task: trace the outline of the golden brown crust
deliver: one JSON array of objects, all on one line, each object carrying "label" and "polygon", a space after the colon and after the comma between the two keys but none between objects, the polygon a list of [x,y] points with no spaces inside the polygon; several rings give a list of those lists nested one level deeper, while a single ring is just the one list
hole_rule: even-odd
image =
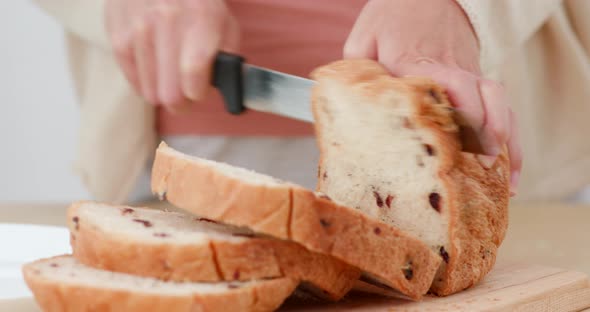
[{"label": "golden brown crust", "polygon": [[[175,157],[178,153],[162,142],[156,153],[155,163],[152,170],[152,191],[162,198],[171,199],[182,199],[184,204],[182,208],[198,215],[206,216],[214,220],[222,220],[230,224],[243,225],[255,225],[256,230],[260,232],[272,231],[278,238],[288,238],[288,222],[290,210],[289,203],[289,188],[272,188],[244,183],[236,179],[227,179],[225,175],[216,170],[210,170],[209,166],[196,162],[192,162],[185,158]],[[243,213],[246,206],[249,213]],[[169,184],[175,187],[169,188]]]},{"label": "golden brown crust", "polygon": [[[338,300],[350,290],[360,275],[359,270],[336,259],[322,254],[311,252],[295,242],[265,238],[247,238],[239,242],[210,239],[201,243],[185,244],[166,243],[154,244],[122,237],[100,230],[92,224],[92,220],[87,220],[81,217],[79,211],[81,203],[74,203],[68,211],[68,223],[71,233],[71,244],[74,257],[83,264],[100,269],[168,280],[186,282],[225,281],[238,280],[243,281],[255,279],[286,277],[303,280],[320,289],[318,294],[327,299]],[[76,222],[72,221],[76,216]]]},{"label": "golden brown crust", "polygon": [[[461,152],[457,131],[457,124],[447,96],[442,88],[429,79],[423,78],[393,78],[382,65],[370,60],[342,60],[317,68],[311,75],[320,85],[324,81],[329,82],[338,81],[357,92],[376,98],[386,93],[385,90],[395,90],[408,96],[413,96],[412,103],[416,103],[414,117],[411,121],[430,131],[436,139],[440,157],[439,176],[445,186],[449,200],[449,234],[451,245],[450,256],[448,264],[443,261],[431,288],[432,292],[438,295],[448,295],[464,289],[478,282],[490,271],[494,264],[497,250],[505,234],[508,221],[509,178],[508,159],[506,152],[500,155],[493,168],[487,169],[483,168],[473,155]],[[316,119],[318,115],[317,109],[322,109],[322,91],[315,87],[312,96],[314,103],[313,108]],[[320,151],[320,171],[325,161],[322,149],[329,145],[322,143],[322,134],[317,134]],[[318,179],[318,190],[322,189],[323,179]]]},{"label": "golden brown crust", "polygon": [[296,287],[297,281],[292,279],[284,278],[256,282],[246,287],[229,289],[221,293],[182,295],[173,296],[149,294],[137,291],[110,289],[98,286],[92,286],[70,283],[47,279],[38,274],[34,266],[38,261],[23,266],[23,272],[26,283],[32,291],[37,302],[43,311],[122,311],[129,312],[160,311],[164,312],[175,311],[272,311],[278,308]]},{"label": "golden brown crust", "polygon": [[[243,180],[226,175],[215,168],[183,157],[162,143],[156,153],[152,178],[152,190],[159,194],[166,194],[166,199],[175,205],[192,213],[235,225],[246,226],[257,232],[268,234],[283,239],[290,239],[301,244],[310,250],[330,255],[359,268],[380,278],[382,282],[402,291],[411,298],[418,299],[426,292],[440,261],[439,257],[424,244],[379,221],[371,219],[352,209],[338,205],[331,201],[318,197],[311,191],[289,184],[270,186],[253,185]],[[403,273],[407,266],[406,255],[413,258],[412,278],[408,282]],[[210,193],[201,191],[214,184]],[[376,235],[374,231],[380,231],[381,235]],[[330,222],[330,226],[325,226],[326,222]],[[281,211],[272,213],[274,209]]]},{"label": "golden brown crust", "polygon": [[467,288],[482,280],[489,271],[493,268],[499,247],[504,237],[508,224],[509,180],[509,162],[505,151],[500,155],[492,168],[484,169],[472,154],[461,153],[458,163],[448,175],[450,181],[454,181],[452,186],[455,190],[456,202],[452,207],[455,212],[452,216],[451,240],[455,256],[449,259],[447,267],[447,273],[439,276],[440,280],[436,280],[431,290],[436,294],[442,296],[452,294]]},{"label": "golden brown crust", "polygon": [[293,214],[291,226],[301,230],[293,232],[291,239],[302,242],[310,249],[327,253],[365,270],[380,282],[386,284],[391,285],[400,292],[412,298],[417,299],[427,291],[439,265],[440,259],[429,248],[392,227],[381,222],[370,218],[358,212],[332,203],[329,199],[317,197],[305,189],[293,189]]}]

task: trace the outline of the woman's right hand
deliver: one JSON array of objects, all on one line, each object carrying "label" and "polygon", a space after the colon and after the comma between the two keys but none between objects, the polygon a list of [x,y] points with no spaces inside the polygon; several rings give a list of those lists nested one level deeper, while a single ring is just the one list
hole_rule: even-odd
[{"label": "woman's right hand", "polygon": [[201,100],[206,96],[211,87],[211,67],[218,51],[237,52],[239,45],[239,28],[236,20],[229,11],[224,1],[220,0],[107,0],[105,10],[106,27],[117,59],[126,77],[139,94],[152,104],[161,105],[172,112],[187,107],[189,103]]}]

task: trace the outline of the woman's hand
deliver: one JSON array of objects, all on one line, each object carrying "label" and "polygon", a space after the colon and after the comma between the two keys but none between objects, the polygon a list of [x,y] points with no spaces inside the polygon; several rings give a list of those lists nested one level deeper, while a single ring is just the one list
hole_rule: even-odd
[{"label": "woman's hand", "polygon": [[511,171],[511,192],[515,195],[520,173],[522,160],[515,115],[506,101],[504,88],[495,82],[482,78],[479,66],[479,51],[478,42],[467,17],[457,3],[453,0],[420,1],[410,0],[370,0],[362,10],[344,47],[344,58],[370,58],[381,62],[394,76],[425,76],[433,79],[445,88],[453,104],[468,124],[478,132],[478,136],[487,155],[477,155],[481,163],[489,168],[506,143],[509,151]]},{"label": "woman's hand", "polygon": [[105,10],[106,25],[116,57],[126,77],[139,94],[151,103],[162,105],[173,112],[187,106],[191,102],[202,100],[210,89],[211,67],[218,51],[237,52],[239,44],[239,28],[236,21],[222,0],[107,0]]}]

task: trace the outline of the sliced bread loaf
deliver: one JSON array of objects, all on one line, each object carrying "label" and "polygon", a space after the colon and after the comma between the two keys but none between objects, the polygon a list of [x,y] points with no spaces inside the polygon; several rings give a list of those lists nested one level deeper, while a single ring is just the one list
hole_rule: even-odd
[{"label": "sliced bread loaf", "polygon": [[22,268],[25,280],[43,311],[111,311],[132,312],[207,311],[272,311],[278,308],[296,287],[298,281],[288,278],[283,278],[243,282],[187,283],[166,282],[151,278],[139,277],[131,275],[100,270],[83,265],[70,256],[61,256],[40,260],[27,264]]},{"label": "sliced bread loaf", "polygon": [[309,251],[297,243],[255,235],[251,230],[220,224],[214,221],[179,213],[151,209],[109,205],[90,202],[80,202],[72,205],[68,211],[68,222],[71,233],[71,243],[74,257],[82,263],[95,268],[172,281],[224,281],[287,277],[302,280],[305,290],[325,299],[338,300],[350,290],[361,274],[358,269],[330,256]]},{"label": "sliced bread loaf", "polygon": [[430,80],[418,78],[394,78],[378,63],[367,60],[344,60],[316,69],[312,75],[317,82],[313,90],[313,109],[316,122],[316,129],[321,155],[318,177],[318,190],[346,205],[396,227],[428,244],[443,260],[431,290],[438,295],[447,295],[461,290],[481,280],[494,264],[497,250],[504,236],[507,226],[507,210],[509,194],[508,160],[505,154],[500,155],[493,167],[487,169],[481,166],[474,155],[461,152],[457,126],[453,119],[453,110],[444,91]]},{"label": "sliced bread loaf", "polygon": [[313,251],[333,256],[362,270],[364,280],[396,289],[411,298],[420,298],[428,289],[441,260],[439,256],[418,240],[407,235],[387,224],[367,216],[355,210],[336,203],[326,196],[312,192],[301,187],[241,168],[186,155],[172,149],[162,143],[156,153],[152,174],[152,190],[178,207],[200,216],[239,226],[245,226],[257,232],[295,241]]}]

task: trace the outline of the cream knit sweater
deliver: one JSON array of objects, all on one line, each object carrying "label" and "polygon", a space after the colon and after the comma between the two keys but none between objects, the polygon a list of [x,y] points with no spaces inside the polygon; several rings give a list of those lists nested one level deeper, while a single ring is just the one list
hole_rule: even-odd
[{"label": "cream knit sweater", "polygon": [[[486,76],[501,80],[508,89],[512,105],[518,117],[524,156],[524,164],[518,199],[560,199],[577,191],[590,182],[590,113],[590,0],[457,0],[469,17],[479,39],[481,50],[481,66]],[[70,62],[81,109],[81,127],[77,169],[88,189],[96,199],[114,202],[126,201],[139,175],[154,150],[157,138],[154,128],[154,110],[136,96],[126,82],[111,54],[103,23],[103,1],[37,0],[38,4],[62,23],[66,31]]]}]

